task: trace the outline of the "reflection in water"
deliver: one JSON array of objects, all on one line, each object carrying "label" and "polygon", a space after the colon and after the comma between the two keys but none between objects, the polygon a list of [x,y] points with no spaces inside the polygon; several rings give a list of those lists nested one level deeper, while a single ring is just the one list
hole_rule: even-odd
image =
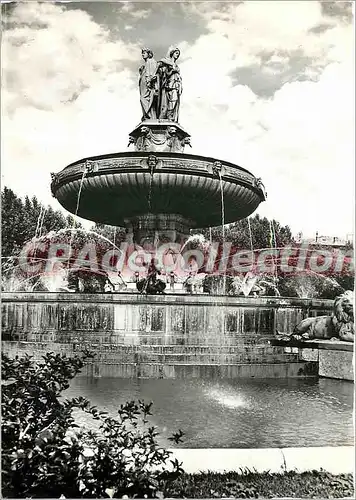
[{"label": "reflection in water", "polygon": [[249,404],[246,399],[239,392],[236,388],[228,387],[220,386],[215,387],[211,387],[203,392],[207,398],[210,398],[219,404],[226,407],[231,408],[248,407]]},{"label": "reflection in water", "polygon": [[[315,380],[285,379],[274,379],[266,380],[254,379],[213,381],[209,380],[129,379],[107,378],[94,379],[76,378],[65,394],[69,397],[81,395],[88,398],[92,404],[105,409],[114,416],[120,404],[126,401],[142,399],[147,402],[153,401],[153,416],[150,422],[158,427],[161,434],[160,441],[161,445],[171,447],[172,443],[166,439],[179,428],[185,432],[184,441],[180,446],[188,448],[255,448],[309,446],[337,446],[353,444],[352,410],[353,406],[353,383],[326,379]],[[82,424],[92,425],[85,416],[79,419]]]}]

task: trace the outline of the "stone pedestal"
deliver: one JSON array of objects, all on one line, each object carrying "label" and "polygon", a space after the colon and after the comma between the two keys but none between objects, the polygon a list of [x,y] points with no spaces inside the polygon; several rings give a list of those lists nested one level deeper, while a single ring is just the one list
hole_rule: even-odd
[{"label": "stone pedestal", "polygon": [[186,144],[190,145],[190,135],[178,123],[167,120],[147,120],[140,123],[129,135],[129,145],[134,143],[135,151],[170,152],[182,153]]},{"label": "stone pedestal", "polygon": [[318,373],[320,377],[350,381],[354,381],[354,369],[353,364],[354,344],[350,342],[339,341],[315,340],[305,341],[299,346],[300,354],[300,359],[308,361],[317,361],[319,366]]},{"label": "stone pedestal", "polygon": [[189,236],[189,228],[195,226],[194,222],[184,218],[180,215],[176,214],[155,214],[149,213],[144,215],[126,219],[125,222],[128,243],[135,243],[143,247],[148,246],[152,248],[156,248],[165,243],[176,243],[183,245]]}]

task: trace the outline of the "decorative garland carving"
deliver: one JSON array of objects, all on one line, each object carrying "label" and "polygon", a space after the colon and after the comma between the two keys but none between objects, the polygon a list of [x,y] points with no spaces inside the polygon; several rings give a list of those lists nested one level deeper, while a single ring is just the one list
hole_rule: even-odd
[{"label": "decorative garland carving", "polygon": [[189,137],[185,131],[181,129],[179,125],[169,123],[151,124],[145,121],[145,124],[139,126],[130,134],[128,146],[134,144],[136,151],[155,152],[178,152],[182,153],[186,144],[191,146]]},{"label": "decorative garland carving", "polygon": [[[234,184],[242,181],[262,191],[265,200],[267,198],[267,194],[260,178],[256,178],[243,173],[237,169],[224,165],[221,161],[207,162],[200,159],[193,162],[190,158],[182,159],[180,161],[174,157],[166,157],[162,158],[151,153],[148,157],[144,156],[132,158],[128,157],[118,158],[106,158],[95,160],[86,160],[79,164],[74,165],[57,174],[51,174],[52,180],[52,187],[57,185],[69,176],[82,175],[84,170],[87,169],[87,173],[90,174],[99,171],[105,173],[105,170],[117,170],[119,174],[121,169],[131,169],[142,168],[149,171],[152,176],[159,168],[164,170],[179,170],[194,173],[199,176],[199,172],[204,172],[217,177],[222,174],[225,180]],[[176,139],[176,132],[175,127],[171,126],[169,131],[167,130],[172,141]],[[142,127],[147,137],[151,132],[148,127]]]}]

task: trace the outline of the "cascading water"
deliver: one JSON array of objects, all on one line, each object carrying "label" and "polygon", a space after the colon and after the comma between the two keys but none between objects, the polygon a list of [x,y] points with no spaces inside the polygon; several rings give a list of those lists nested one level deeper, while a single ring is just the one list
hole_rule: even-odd
[{"label": "cascading water", "polygon": [[41,237],[42,233],[43,225],[46,213],[46,208],[43,207],[42,217],[40,221],[38,232],[38,237]]},{"label": "cascading water", "polygon": [[[222,178],[221,171],[218,172],[219,178],[220,187],[221,201],[221,215],[222,235],[222,240],[223,250],[225,246],[225,213],[224,200],[223,183]],[[223,295],[227,294],[226,293],[226,271],[224,271],[223,280]]]},{"label": "cascading water", "polygon": [[[276,250],[277,249],[277,245],[275,229],[274,222],[272,219],[270,222],[270,246],[272,250]],[[278,279],[278,267],[277,265],[275,256],[272,256],[273,261],[274,265],[274,287],[277,294],[279,295],[279,292],[277,287]]]},{"label": "cascading water", "polygon": [[[33,291],[39,288],[45,291],[58,291],[66,289],[67,272],[65,263],[60,263],[57,258],[53,258],[53,263],[48,267],[52,270],[50,274],[45,269],[49,262],[48,258],[36,257],[36,263],[43,263],[44,269],[36,275],[32,274],[28,277],[21,270],[23,263],[21,262],[18,264],[10,263],[6,269],[6,279],[3,280],[2,286],[4,291],[17,291],[21,289],[24,291]],[[55,242],[66,241],[69,230],[71,233],[71,241],[73,241],[76,233],[83,237],[92,235],[108,243],[112,248],[112,252],[123,252],[115,243],[108,238],[94,231],[77,228],[67,228],[56,231],[51,231],[39,238],[33,239],[27,243],[29,252],[34,248],[34,257],[38,243]],[[26,245],[24,249],[26,252]]]},{"label": "cascading water", "polygon": [[113,243],[112,252],[111,261],[112,261],[111,265],[113,265],[115,261],[115,247],[116,235],[117,229],[118,228],[114,227],[113,232]]},{"label": "cascading water", "polygon": [[254,250],[253,247],[252,232],[250,218],[247,218],[247,220],[249,232],[250,246],[252,254]]},{"label": "cascading water", "polygon": [[149,212],[151,212],[151,207],[152,189],[153,179],[153,175],[154,173],[152,168],[150,171],[149,185],[148,200],[148,204]]},{"label": "cascading water", "polygon": [[46,210],[45,207],[41,206],[40,208],[40,212],[38,217],[36,226],[35,233],[34,237],[37,238],[41,236],[42,228]]},{"label": "cascading water", "polygon": [[[83,185],[85,177],[89,169],[85,168],[82,175],[80,182],[79,190],[78,193],[76,209],[74,215],[72,229],[76,228],[75,227],[75,219],[77,216],[79,208],[81,195]],[[73,240],[73,232],[72,230],[69,245],[69,252],[67,264],[67,268],[69,269],[70,264],[71,252]]]},{"label": "cascading water", "polygon": [[113,234],[113,252],[112,259],[114,256],[115,247],[116,235],[117,229],[118,228],[114,227]]},{"label": "cascading water", "polygon": [[[44,219],[46,212],[46,208],[42,206],[40,208],[40,212],[37,221],[37,223],[35,231],[35,239],[40,237],[41,236]],[[34,259],[36,259],[37,253],[37,246],[35,249],[34,255]]]},{"label": "cascading water", "polygon": [[194,234],[189,236],[187,240],[185,242],[181,249],[181,253],[186,247],[186,246],[192,243],[196,244],[202,247],[203,249],[206,245],[206,243],[207,243],[205,238],[204,235],[199,233],[200,234]]},{"label": "cascading water", "polygon": [[101,234],[91,230],[86,230],[82,228],[66,228],[68,229],[63,229],[56,231],[58,232],[52,232],[55,234],[48,233],[49,236],[50,234],[52,239],[55,235],[59,235],[68,231],[72,231],[74,233],[78,233],[82,232],[86,234],[93,235],[107,242],[120,252],[121,252],[121,250],[115,243],[115,242],[106,237]]}]

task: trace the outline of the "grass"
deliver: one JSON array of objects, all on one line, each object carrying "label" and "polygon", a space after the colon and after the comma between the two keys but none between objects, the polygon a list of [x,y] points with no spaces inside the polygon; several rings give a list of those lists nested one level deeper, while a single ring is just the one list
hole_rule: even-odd
[{"label": "grass", "polygon": [[252,472],[248,468],[239,472],[228,472],[224,473],[204,472],[197,474],[184,474],[168,486],[164,497],[173,498],[271,498],[277,497],[282,498],[288,497],[297,498],[343,498],[347,497],[354,498],[354,486],[352,474],[343,474],[335,475],[322,470],[318,471],[314,470],[306,472],[286,471],[279,473],[263,472],[265,473]]}]

